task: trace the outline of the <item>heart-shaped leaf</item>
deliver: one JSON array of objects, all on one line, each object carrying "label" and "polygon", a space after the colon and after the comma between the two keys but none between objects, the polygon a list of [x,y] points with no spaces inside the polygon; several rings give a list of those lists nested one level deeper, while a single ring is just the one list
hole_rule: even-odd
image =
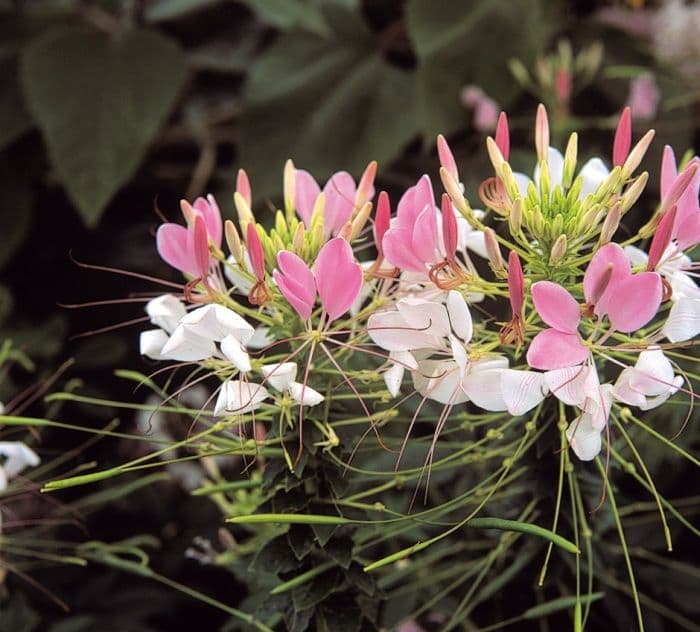
[{"label": "heart-shaped leaf", "polygon": [[184,55],[174,42],[153,31],[136,29],[111,37],[86,29],[51,30],[26,48],[22,61],[21,76],[27,104],[42,130],[53,166],[87,225],[94,226],[114,193],[132,177],[149,145],[175,101],[185,77]]}]

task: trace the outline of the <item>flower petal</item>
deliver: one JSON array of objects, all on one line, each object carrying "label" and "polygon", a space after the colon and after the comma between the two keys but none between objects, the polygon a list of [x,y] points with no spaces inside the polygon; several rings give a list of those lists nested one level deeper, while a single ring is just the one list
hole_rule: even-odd
[{"label": "flower petal", "polygon": [[438,342],[435,337],[428,332],[416,329],[408,324],[402,314],[396,311],[388,311],[372,314],[368,319],[368,332],[374,343],[383,349],[393,352],[404,352],[424,348],[430,348],[436,346]]},{"label": "flower petal", "polygon": [[526,355],[527,361],[531,367],[543,370],[551,370],[578,365],[584,362],[589,354],[589,350],[581,341],[578,334],[569,334],[552,329],[548,329],[539,333],[532,341]]},{"label": "flower petal", "polygon": [[212,339],[199,336],[185,325],[179,325],[168,339],[163,347],[161,351],[161,358],[187,362],[204,360],[213,356],[216,351],[215,345]]},{"label": "flower petal", "polygon": [[161,353],[163,348],[168,341],[169,335],[162,329],[154,329],[140,332],[139,346],[140,348],[140,354],[156,360],[160,360],[163,359]]},{"label": "flower petal", "polygon": [[364,278],[361,266],[356,261],[351,247],[346,240],[338,237],[330,240],[322,247],[316,259],[315,268],[316,285],[321,302],[331,321],[336,319],[346,313],[350,308],[360,292]]},{"label": "flower petal", "polygon": [[584,296],[587,303],[595,306],[595,314],[602,316],[608,312],[608,306],[612,298],[616,302],[616,289],[619,283],[631,275],[630,264],[623,249],[617,243],[609,243],[599,249],[592,258],[585,272],[583,282]]},{"label": "flower petal", "polygon": [[589,366],[578,365],[547,371],[544,375],[544,379],[548,388],[554,396],[562,402],[568,405],[572,405],[581,407],[585,403],[586,397],[586,385],[590,370]]},{"label": "flower petal", "polygon": [[462,379],[462,387],[464,391],[473,403],[485,410],[492,411],[503,411],[507,409],[507,405],[504,400],[500,377],[502,372],[500,369],[492,370],[480,371],[470,367],[470,373]]},{"label": "flower petal", "polygon": [[470,312],[462,294],[455,290],[451,290],[448,294],[446,301],[446,307],[452,331],[465,343],[470,342],[473,334],[473,324]]},{"label": "flower petal", "polygon": [[589,461],[594,459],[600,452],[602,445],[601,431],[592,427],[589,414],[584,413],[576,420],[572,421],[567,429],[566,434],[568,440],[571,447],[578,458],[583,461]]},{"label": "flower petal", "polygon": [[157,250],[161,258],[172,267],[184,273],[194,276],[198,276],[198,268],[193,248],[193,244],[189,238],[189,230],[183,226],[172,223],[167,223],[160,226],[156,233],[156,240]]},{"label": "flower petal", "polygon": [[668,317],[661,331],[667,339],[673,343],[686,341],[700,334],[700,299],[685,298],[681,298],[673,304]]},{"label": "flower petal", "polygon": [[531,291],[535,308],[544,322],[556,330],[570,334],[576,333],[580,320],[580,313],[578,304],[571,294],[561,286],[549,281],[540,281],[532,284]]},{"label": "flower petal", "polygon": [[249,372],[251,369],[250,358],[244,347],[238,339],[232,335],[228,335],[222,339],[220,346],[223,354],[240,372],[245,373]]},{"label": "flower petal", "polygon": [[309,406],[315,406],[322,402],[326,398],[318,392],[307,385],[297,382],[292,382],[289,386],[289,392],[291,397],[299,404]]},{"label": "flower petal", "polygon": [[519,416],[532,409],[542,401],[548,392],[544,374],[533,371],[507,369],[500,372],[500,386],[504,401],[510,414],[515,416]]},{"label": "flower petal", "polygon": [[286,362],[278,364],[269,364],[261,366],[261,371],[266,378],[266,382],[279,392],[281,392],[288,388],[293,381],[295,381],[297,373],[297,363],[293,362]]},{"label": "flower petal", "polygon": [[596,192],[600,186],[606,179],[610,173],[608,169],[601,159],[596,157],[587,161],[581,169],[579,175],[583,180],[582,187],[578,198],[582,200],[588,195]]},{"label": "flower petal", "polygon": [[214,414],[218,416],[228,414],[243,414],[251,412],[260,407],[263,401],[269,397],[269,392],[262,385],[236,380],[235,381],[227,380],[222,385],[215,405]]},{"label": "flower petal", "polygon": [[383,378],[388,391],[392,397],[397,397],[399,394],[405,371],[404,366],[397,364],[392,364],[392,366],[383,373]]},{"label": "flower petal", "polygon": [[454,405],[468,401],[468,397],[461,387],[461,373],[455,362],[451,360],[443,360],[437,361],[426,360],[419,362],[419,370],[412,372],[414,386],[419,394],[428,399],[444,404]]},{"label": "flower petal", "polygon": [[327,234],[337,234],[345,224],[349,220],[354,208],[354,201],[356,193],[356,185],[354,180],[350,174],[344,171],[340,171],[332,175],[324,187],[323,191],[325,196],[324,219],[324,227]]},{"label": "flower petal", "polygon": [[321,191],[320,186],[308,171],[296,169],[295,174],[295,209],[307,227],[309,226],[313,209],[317,198]]},{"label": "flower petal", "polygon": [[210,304],[203,307],[193,310],[181,319],[180,323],[195,335],[214,341],[220,341],[228,335],[233,336],[244,344],[253,336],[254,329],[245,319],[233,311],[219,304]]},{"label": "flower petal", "polygon": [[608,318],[612,326],[618,331],[625,333],[636,331],[651,321],[658,311],[662,299],[663,289],[660,275],[654,272],[643,272],[629,277],[614,286],[614,293],[607,307]]},{"label": "flower petal", "polygon": [[145,308],[151,322],[156,326],[170,333],[179,325],[181,318],[185,316],[187,312],[182,302],[173,295],[168,294],[157,297],[148,302]]}]

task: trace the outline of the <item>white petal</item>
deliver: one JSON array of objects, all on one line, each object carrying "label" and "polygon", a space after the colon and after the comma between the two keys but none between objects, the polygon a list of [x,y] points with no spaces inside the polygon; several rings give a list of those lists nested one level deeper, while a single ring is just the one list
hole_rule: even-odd
[{"label": "white petal", "polygon": [[[513,177],[516,183],[521,197],[526,199],[528,192],[529,185],[532,181],[528,176],[520,172],[513,172]],[[539,175],[539,171],[537,171],[538,177]]]},{"label": "white petal", "polygon": [[467,305],[461,293],[452,289],[448,294],[446,304],[448,314],[452,331],[467,344],[471,339],[473,334],[473,325],[471,315]]},{"label": "white petal", "polygon": [[414,386],[420,395],[443,404],[458,404],[468,401],[468,397],[461,388],[461,377],[459,369],[454,361],[450,360],[435,361],[431,360],[419,361],[419,370],[412,372]]},{"label": "white petal", "polygon": [[171,334],[178,325],[180,321],[187,313],[182,302],[172,295],[166,294],[153,299],[146,304],[146,311],[152,323],[153,324]]},{"label": "white petal", "polygon": [[641,407],[645,405],[646,401],[644,394],[632,388],[630,381],[633,376],[634,369],[630,367],[623,370],[618,377],[613,388],[613,397],[617,400],[632,406]]},{"label": "white petal", "polygon": [[40,463],[40,459],[36,453],[24,443],[20,441],[11,441],[7,442],[0,442],[0,455],[6,456],[6,460],[2,467],[5,475],[8,480],[14,478],[28,466],[36,466]]},{"label": "white petal", "polygon": [[221,351],[232,364],[241,372],[245,373],[251,371],[251,366],[249,356],[242,344],[233,335],[227,335],[221,342]]},{"label": "white petal", "polygon": [[548,388],[555,397],[567,405],[571,405],[582,406],[586,398],[585,385],[589,370],[588,366],[580,365],[558,369],[545,372],[545,381]]},{"label": "white petal", "polygon": [[503,411],[508,408],[504,400],[501,385],[501,375],[502,369],[495,370],[471,372],[462,379],[462,386],[465,392],[472,402],[483,409],[491,411]]},{"label": "white petal", "polygon": [[447,337],[450,332],[450,323],[447,311],[443,304],[418,298],[407,298],[400,300],[397,304],[397,308],[409,327],[433,336],[438,339]]},{"label": "white petal", "polygon": [[158,360],[162,359],[161,352],[169,337],[167,333],[161,329],[141,331],[139,340],[140,354]]},{"label": "white petal", "polygon": [[639,408],[642,410],[649,410],[657,407],[661,405],[680,389],[683,384],[684,380],[682,376],[676,376],[673,381],[673,386],[663,393],[655,397],[647,398],[646,402]]},{"label": "white petal", "polygon": [[674,343],[688,340],[700,334],[700,299],[680,298],[671,308],[669,316],[663,327],[662,332],[668,340]]},{"label": "white petal", "polygon": [[[458,214],[456,219],[457,223],[458,239],[457,246],[458,250],[463,252],[468,249],[471,250],[483,258],[488,258],[488,255],[485,244],[485,236],[482,231],[472,228],[468,221],[463,217]],[[473,212],[477,214],[478,210]]]},{"label": "white petal", "polygon": [[214,415],[231,414],[242,414],[250,412],[260,407],[261,403],[270,396],[266,388],[261,385],[236,380],[234,381],[227,381],[222,384],[215,406]]},{"label": "white petal", "polygon": [[532,409],[542,401],[548,392],[548,388],[545,381],[544,374],[539,372],[508,369],[501,371],[500,376],[502,394],[510,415],[519,416]]},{"label": "white petal", "polygon": [[[613,388],[611,384],[603,384],[596,389],[595,393],[587,397],[583,407],[584,412],[590,414],[590,422],[592,427],[598,430],[602,430],[607,424],[612,404],[612,396]],[[596,369],[592,369],[593,372],[597,375]]]},{"label": "white petal", "polygon": [[682,298],[700,299],[700,288],[691,276],[681,270],[672,270],[670,274],[665,273],[668,266],[662,266],[661,272],[665,274],[668,281],[672,289],[671,299],[676,301]]},{"label": "white petal", "polygon": [[408,324],[402,314],[396,311],[387,311],[372,314],[368,321],[368,332],[374,343],[383,349],[393,352],[399,351],[409,351],[422,348],[436,348],[440,342],[428,332],[415,329]]},{"label": "white petal", "polygon": [[582,200],[588,195],[596,192],[601,185],[609,175],[609,170],[600,158],[592,158],[586,162],[579,173],[583,180],[581,191],[578,198]]},{"label": "white petal", "polygon": [[278,391],[281,392],[288,388],[292,382],[296,379],[297,373],[297,363],[293,362],[287,362],[279,364],[269,364],[261,366],[261,371],[265,377],[268,384]]},{"label": "white petal", "polygon": [[642,266],[646,267],[648,260],[648,255],[642,250],[634,246],[624,246],[624,252],[629,261],[632,266]]},{"label": "white petal", "polygon": [[309,406],[314,406],[320,403],[324,400],[324,396],[307,385],[305,387],[302,383],[296,382],[289,383],[289,392],[292,398],[298,403]]},{"label": "white petal", "polygon": [[[237,289],[239,293],[247,295],[254,285],[254,280],[252,280],[252,273],[248,272],[248,274],[244,273],[238,264],[232,256],[229,256],[224,267],[224,274],[233,285]],[[248,264],[247,270],[250,271],[251,267],[249,263],[248,253],[246,251],[244,254],[245,261],[243,261]]]},{"label": "white petal", "polygon": [[[5,473],[4,468],[0,464],[0,492],[4,492],[6,490],[8,483],[7,477]],[[2,515],[0,512],[0,529],[2,526]]]},{"label": "white petal", "polygon": [[388,391],[394,397],[398,396],[403,379],[405,371],[404,367],[398,364],[394,364],[383,373],[383,378]]},{"label": "white petal", "polygon": [[581,461],[589,461],[595,458],[600,452],[602,446],[601,431],[592,427],[589,414],[583,414],[578,419],[571,422],[566,432],[567,438],[574,452]]},{"label": "white petal", "polygon": [[673,384],[674,374],[673,367],[668,359],[660,349],[654,349],[641,352],[633,370],[630,382],[631,387],[647,396],[657,396],[671,389]]},{"label": "white petal", "polygon": [[218,342],[228,335],[232,335],[244,344],[254,335],[254,329],[248,322],[235,312],[219,304],[210,304],[190,312],[181,319],[181,324],[185,325],[191,331],[199,336]]},{"label": "white petal", "polygon": [[[550,187],[553,188],[557,185],[561,184],[563,176],[563,164],[564,160],[562,155],[556,148],[549,147],[547,160],[549,173]],[[534,180],[539,190],[540,178],[540,169],[539,162],[535,169],[534,176]]]},{"label": "white petal", "polygon": [[197,361],[206,359],[212,356],[217,351],[214,342],[210,339],[203,338],[197,335],[184,325],[179,325],[168,339],[161,351],[161,358],[182,361]]},{"label": "white petal", "polygon": [[468,366],[468,356],[465,348],[462,342],[454,336],[450,335],[449,339],[454,360],[459,368],[461,376],[465,374]]},{"label": "white petal", "polygon": [[393,362],[400,365],[404,368],[412,370],[416,370],[418,368],[418,364],[413,354],[407,351],[392,351],[389,355],[389,359]]}]

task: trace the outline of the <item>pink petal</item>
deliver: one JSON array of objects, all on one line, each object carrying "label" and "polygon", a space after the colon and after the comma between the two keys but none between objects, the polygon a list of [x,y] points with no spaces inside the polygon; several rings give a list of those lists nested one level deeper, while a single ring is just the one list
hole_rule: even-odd
[{"label": "pink petal", "polygon": [[521,315],[524,299],[524,281],[523,272],[519,257],[515,251],[511,251],[508,260],[508,282],[509,298],[513,316]]},{"label": "pink petal", "polygon": [[194,254],[197,267],[197,276],[205,280],[208,275],[210,264],[210,255],[207,231],[204,220],[200,215],[195,218],[193,236],[194,250]]},{"label": "pink petal", "polygon": [[417,217],[413,230],[411,244],[411,249],[416,258],[426,263],[434,263],[437,257],[436,253],[439,243],[438,239],[437,212],[436,208],[431,204],[426,206],[422,212]]},{"label": "pink petal", "polygon": [[533,284],[531,290],[534,304],[538,313],[544,322],[556,330],[570,334],[576,333],[580,319],[580,313],[578,304],[568,291],[558,284],[548,281],[541,281]]},{"label": "pink petal", "polygon": [[299,287],[299,295],[305,302],[313,304],[315,300],[316,293],[314,276],[306,263],[294,253],[287,251],[280,251],[277,256],[277,261],[279,269],[286,278],[294,283],[295,287]]},{"label": "pink petal", "polygon": [[346,240],[337,237],[327,242],[321,249],[317,257],[315,265],[315,272],[316,284],[321,302],[330,320],[335,320],[349,309],[357,297],[361,289],[364,278],[361,266],[356,261],[351,247]]},{"label": "pink petal", "polygon": [[656,269],[663,255],[670,243],[677,213],[677,207],[675,206],[664,213],[653,236],[649,251],[647,270],[652,271]]},{"label": "pink petal", "polygon": [[240,194],[249,206],[249,208],[252,204],[252,194],[249,179],[245,170],[239,169],[237,176],[236,187],[236,192]]},{"label": "pink petal", "polygon": [[297,284],[289,278],[282,275],[278,270],[273,270],[273,277],[280,291],[288,302],[297,312],[303,320],[308,320],[313,310],[313,303],[308,301],[305,297],[300,295],[304,290]]},{"label": "pink petal", "polygon": [[358,184],[355,196],[354,205],[355,207],[360,208],[368,201],[374,197],[374,181],[377,169],[377,162],[372,160],[368,165],[362,175]]},{"label": "pink petal", "polygon": [[298,214],[306,225],[308,226],[310,222],[313,209],[317,198],[321,191],[319,185],[310,173],[304,170],[295,170],[295,208]]},{"label": "pink petal", "polygon": [[583,282],[584,296],[588,304],[595,305],[595,314],[602,316],[607,313],[609,303],[616,293],[615,289],[620,282],[631,275],[630,264],[622,248],[617,243],[609,243],[599,249],[592,258],[586,270]]},{"label": "pink petal", "polygon": [[188,229],[183,226],[172,223],[166,223],[159,227],[156,234],[157,249],[160,256],[164,261],[176,269],[187,274],[198,277],[197,266],[193,251],[189,246]]},{"label": "pink petal", "polygon": [[375,243],[379,258],[384,258],[383,245],[383,239],[390,226],[390,216],[391,212],[389,196],[384,190],[379,194],[375,216],[373,231]]},{"label": "pink petal", "polygon": [[404,271],[410,271],[422,273],[426,273],[426,264],[415,256],[412,250],[412,237],[413,233],[412,229],[404,228],[395,228],[391,227],[385,234],[382,242],[385,259],[394,266]]},{"label": "pink petal", "polygon": [[613,148],[613,166],[622,166],[626,160],[630,152],[632,136],[631,121],[631,111],[630,107],[625,107],[620,117],[615,134]]},{"label": "pink petal", "polygon": [[223,224],[220,210],[217,203],[212,195],[208,195],[206,199],[200,197],[196,199],[193,206],[204,221],[207,233],[210,240],[220,247],[223,235]]},{"label": "pink petal", "polygon": [[434,206],[435,202],[432,186],[429,176],[425,175],[418,180],[417,184],[407,189],[399,201],[397,208],[397,213],[398,227],[413,229],[418,216],[428,204]]},{"label": "pink petal", "polygon": [[323,190],[325,197],[325,221],[324,226],[327,234],[337,234],[351,216],[354,206],[354,201],[356,193],[356,186],[354,180],[350,174],[344,171],[334,173],[327,182]]},{"label": "pink petal", "polygon": [[693,216],[688,217],[683,221],[679,223],[677,222],[678,227],[676,231],[677,235],[676,238],[680,249],[685,250],[700,243],[700,208]]},{"label": "pink petal", "polygon": [[581,341],[577,333],[567,333],[553,329],[546,329],[535,336],[527,352],[527,362],[531,367],[542,370],[550,370],[568,367],[580,364],[585,361],[589,354],[589,350]]},{"label": "pink petal", "polygon": [[654,272],[644,272],[629,277],[615,286],[614,291],[614,300],[610,301],[608,308],[608,317],[613,327],[618,331],[625,333],[629,333],[637,330],[651,321],[658,311],[662,297],[662,284],[660,276]]},{"label": "pink petal", "polygon": [[459,176],[455,160],[452,152],[446,140],[441,133],[437,138],[437,148],[440,165],[451,175],[456,182],[459,182]]}]

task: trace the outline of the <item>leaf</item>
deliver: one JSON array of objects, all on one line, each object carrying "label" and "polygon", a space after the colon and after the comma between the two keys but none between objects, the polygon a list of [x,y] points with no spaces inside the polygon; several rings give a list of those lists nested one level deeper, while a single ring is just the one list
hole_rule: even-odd
[{"label": "leaf", "polygon": [[312,550],[315,538],[312,530],[307,525],[302,525],[292,524],[287,533],[287,538],[290,546],[297,560],[302,560]]},{"label": "leaf", "polygon": [[278,536],[267,543],[256,555],[250,565],[250,570],[257,572],[262,572],[275,575],[295,570],[298,564],[290,549],[285,536]]},{"label": "leaf", "polygon": [[514,3],[509,0],[480,0],[466,4],[461,0],[446,0],[440,3],[440,11],[435,10],[435,3],[430,0],[409,0],[406,11],[408,33],[418,57],[417,88],[424,138],[432,141],[438,133],[450,134],[466,124],[468,115],[460,102],[460,93],[465,84],[476,84],[504,107],[515,95],[518,89],[507,68],[508,58],[517,57],[527,65],[547,43],[547,22],[543,5],[539,0],[523,3]]},{"label": "leaf", "polygon": [[243,0],[244,4],[254,11],[259,19],[265,23],[283,30],[298,28],[325,36],[329,35],[329,28],[320,8],[320,3],[316,0]]},{"label": "leaf", "polygon": [[282,35],[266,52],[252,69],[245,90],[248,111],[242,122],[241,139],[241,160],[251,175],[254,194],[260,199],[280,189],[282,163],[290,156],[298,167],[310,170],[318,178],[326,177],[336,170],[345,169],[358,176],[372,158],[383,164],[396,157],[407,143],[416,136],[418,130],[411,73],[392,66],[380,56],[372,34],[356,15],[336,7],[329,19],[333,33],[328,39],[298,31]]},{"label": "leaf", "polygon": [[52,30],[32,43],[24,52],[21,65],[21,77],[27,105],[40,126],[47,145],[52,164],[87,225],[94,226],[114,193],[133,176],[149,145],[171,108],[185,79],[184,56],[174,42],[154,31],[135,29],[110,38],[102,34],[82,29]]},{"label": "leaf", "polygon": [[32,120],[26,109],[17,78],[16,63],[12,60],[7,59],[0,62],[0,151],[22,135],[32,127]]},{"label": "leaf", "polygon": [[296,588],[291,592],[295,610],[302,611],[312,608],[324,600],[341,586],[344,581],[339,570],[336,568],[325,572],[312,580]]},{"label": "leaf", "polygon": [[191,13],[222,3],[224,0],[156,0],[147,4],[145,12],[145,17],[148,22],[155,23],[176,19],[187,16]]},{"label": "leaf", "polygon": [[33,193],[31,184],[26,174],[7,158],[3,156],[0,160],[0,171],[4,176],[1,182],[3,194],[3,202],[0,206],[0,224],[3,228],[0,232],[0,270],[6,265],[16,250],[22,245],[31,223]]},{"label": "leaf", "polygon": [[329,540],[324,547],[324,550],[328,556],[344,569],[348,569],[352,561],[353,540],[348,536],[344,537],[336,535],[337,536]]}]

